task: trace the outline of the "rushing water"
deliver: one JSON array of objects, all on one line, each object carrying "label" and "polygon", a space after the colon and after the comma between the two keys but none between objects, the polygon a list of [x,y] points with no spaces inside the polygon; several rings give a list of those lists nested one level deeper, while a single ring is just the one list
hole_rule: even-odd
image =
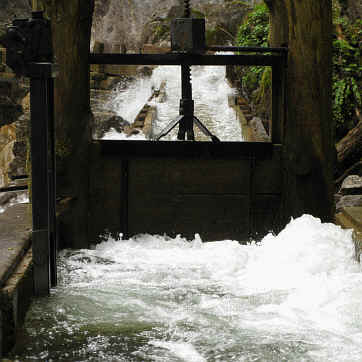
[{"label": "rushing water", "polygon": [[[117,113],[129,122],[133,122],[138,113],[146,102],[157,107],[157,118],[154,129],[155,134],[159,133],[168,123],[179,115],[179,104],[181,96],[181,72],[179,66],[161,66],[153,70],[151,78],[140,78],[125,87],[121,85],[110,102],[108,107]],[[219,137],[224,141],[242,141],[241,129],[240,124],[236,117],[235,111],[228,106],[228,95],[234,94],[235,90],[231,88],[226,81],[225,76],[225,66],[192,66],[192,73],[193,97],[195,103],[195,116],[210,129],[210,131]],[[166,101],[161,103],[154,100],[147,102],[152,93],[152,89],[159,89],[162,81],[166,82]],[[104,139],[124,139],[126,135],[120,134],[113,130],[104,135]],[[165,139],[176,140],[177,128]],[[197,131],[196,140],[209,140]],[[131,139],[145,139],[143,135],[136,135]]]},{"label": "rushing water", "polygon": [[191,242],[179,237],[172,239],[165,236],[141,235],[125,241],[109,240],[98,245],[93,250],[63,251],[59,261],[60,282],[58,287],[52,290],[50,297],[35,300],[27,317],[22,343],[17,352],[19,360],[114,361],[189,361],[362,361],[362,266],[354,261],[354,247],[350,232],[331,224],[323,224],[313,216],[305,215],[294,220],[277,236],[269,234],[258,244],[241,245],[236,241],[227,240],[203,244],[198,235]]}]

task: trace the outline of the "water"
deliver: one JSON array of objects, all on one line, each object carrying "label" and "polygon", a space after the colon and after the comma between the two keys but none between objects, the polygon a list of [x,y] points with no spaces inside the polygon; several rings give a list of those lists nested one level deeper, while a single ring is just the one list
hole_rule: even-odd
[{"label": "water", "polygon": [[11,198],[7,204],[0,206],[0,214],[6,211],[7,208],[20,203],[28,203],[29,201],[28,193],[27,191],[25,192],[14,192]]},{"label": "water", "polygon": [[163,236],[141,235],[126,241],[109,240],[98,245],[92,250],[64,251],[59,261],[60,282],[49,298],[35,300],[27,317],[22,343],[17,352],[19,360],[114,361],[183,361],[188,362],[213,361],[362,361],[362,268],[354,259],[354,247],[350,232],[331,224],[323,224],[313,216],[305,215],[293,221],[277,236],[269,234],[258,244],[241,245],[236,241],[227,240],[203,244],[198,235],[190,242],[179,236],[173,239]]},{"label": "water", "polygon": [[[111,109],[131,123],[135,118],[143,106],[147,102],[152,105],[157,107],[157,118],[154,129],[154,133],[157,134],[173,119],[177,118],[179,114],[179,103],[181,96],[181,71],[179,66],[160,66],[154,70],[151,78],[139,78],[125,88],[121,85],[107,107]],[[228,106],[228,95],[235,94],[235,90],[230,87],[226,81],[225,76],[225,66],[192,66],[192,73],[193,97],[195,103],[195,116],[208,127],[210,131],[224,141],[242,141],[241,127],[234,110]],[[166,81],[166,101],[162,103],[154,100],[148,102],[153,88],[158,89],[163,81]],[[115,130],[111,130],[102,138],[107,139],[126,139],[125,135],[117,133]],[[176,140],[177,132],[177,127],[169,136],[164,138],[166,140]],[[210,140],[198,132],[196,132],[196,140],[203,141]],[[145,139],[144,135],[137,135],[130,138],[133,139]]]}]

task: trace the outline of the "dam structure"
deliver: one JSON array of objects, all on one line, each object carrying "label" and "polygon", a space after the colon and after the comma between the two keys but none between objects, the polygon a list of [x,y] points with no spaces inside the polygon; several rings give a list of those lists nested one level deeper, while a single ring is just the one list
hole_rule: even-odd
[{"label": "dam structure", "polygon": [[[71,196],[57,199],[56,186],[54,103],[54,82],[59,70],[52,57],[50,25],[39,12],[34,12],[31,21],[13,21],[12,32],[26,29],[41,30],[41,47],[20,61],[18,48],[7,47],[7,61],[18,72],[30,78],[31,100],[31,150],[32,156],[31,203],[18,203],[0,214],[5,260],[1,269],[0,352],[13,360],[126,361],[205,361],[300,360],[313,361],[334,360],[359,361],[361,354],[362,319],[361,298],[360,230],[353,211],[342,215],[357,229],[353,232],[306,214],[290,221],[284,202],[286,189],[283,126],[286,115],[286,74],[288,48],[213,48],[210,55],[201,39],[188,36],[174,39],[174,51],[169,54],[89,54],[89,64],[139,65],[158,66],[151,77],[140,81],[146,92],[137,102],[147,103],[152,114],[150,134],[144,137],[132,131],[127,138],[112,132],[89,143],[91,165],[87,187],[88,206],[83,215],[87,223],[88,240],[61,250],[62,234],[68,225],[58,222],[62,213],[66,214],[74,201]],[[204,70],[221,65],[266,66],[272,70],[272,114],[268,140],[246,142],[235,108],[238,104],[237,96],[223,83],[220,69]],[[115,97],[110,104],[119,115],[130,122],[141,113],[138,105],[127,107],[135,97],[126,89],[120,98]],[[202,96],[206,89],[199,85],[200,93],[191,87],[190,70],[202,83],[221,87],[207,93],[210,98],[203,102]],[[193,22],[186,5],[185,16],[175,24],[183,30],[203,26],[202,21]],[[160,93],[163,86],[171,104],[152,99],[154,87]],[[174,72],[180,69],[181,87],[168,72]],[[213,104],[218,111],[213,115],[208,106]],[[241,54],[226,53],[222,50],[235,50]],[[37,296],[27,309],[33,294]]]}]

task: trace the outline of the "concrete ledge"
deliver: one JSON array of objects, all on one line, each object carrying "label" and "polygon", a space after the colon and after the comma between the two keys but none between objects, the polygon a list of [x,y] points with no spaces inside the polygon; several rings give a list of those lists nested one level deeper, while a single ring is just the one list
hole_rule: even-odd
[{"label": "concrete ledge", "polygon": [[17,204],[7,209],[4,213],[0,214],[0,357],[8,353],[14,344],[17,330],[22,324],[33,294],[32,255],[30,247],[31,243],[31,229],[30,216],[28,210],[29,204]]},{"label": "concrete ledge", "polygon": [[33,295],[33,280],[32,257],[32,250],[30,249],[18,265],[4,286],[0,291],[0,301],[1,305],[0,312],[0,357],[9,352],[15,344],[18,330],[22,325]]},{"label": "concrete ledge", "polygon": [[30,246],[30,239],[31,227],[30,216],[28,213],[28,204],[17,204],[7,209],[4,213],[0,214],[0,289],[4,285]]},{"label": "concrete ledge", "polygon": [[355,242],[356,258],[359,262],[361,261],[362,245],[362,207],[345,207],[340,212],[336,214],[336,223],[344,228],[352,229],[354,230],[353,234],[354,242]]}]

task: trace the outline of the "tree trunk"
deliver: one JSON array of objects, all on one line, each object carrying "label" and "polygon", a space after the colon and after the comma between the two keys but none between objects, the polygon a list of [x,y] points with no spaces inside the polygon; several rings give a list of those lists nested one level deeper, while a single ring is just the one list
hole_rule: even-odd
[{"label": "tree trunk", "polygon": [[[53,43],[56,61],[60,69],[59,74],[55,81],[55,111],[56,133],[57,177],[57,195],[64,199],[71,200],[69,209],[60,216],[60,236],[63,241],[62,247],[72,247],[76,248],[87,247],[89,243],[87,233],[89,154],[88,150],[91,137],[91,116],[89,96],[89,70],[88,59],[93,9],[93,0],[43,0],[42,5],[52,23]],[[39,7],[40,1],[35,1]]]},{"label": "tree trunk", "polygon": [[288,45],[288,30],[287,11],[284,0],[265,0],[265,2],[268,7],[270,11],[270,21],[269,42],[270,46],[275,47],[279,47]]},{"label": "tree trunk", "polygon": [[340,140],[336,146],[337,152],[337,169],[336,167],[337,176],[341,175],[344,171],[355,163],[362,160],[362,120],[357,125],[357,126],[350,130],[346,136]]},{"label": "tree trunk", "polygon": [[[284,125],[285,193],[285,208],[288,216],[297,217],[304,213],[308,213],[327,221],[333,220],[334,212],[334,204],[333,197],[334,189],[333,174],[335,153],[334,148],[334,125],[332,121],[331,92],[332,70],[332,13],[330,0],[268,0],[267,4],[271,11],[271,44],[277,46],[287,37],[289,50],[288,61],[287,102],[287,118]],[[288,25],[288,32],[284,29]],[[286,11],[287,17],[283,16]]]}]

